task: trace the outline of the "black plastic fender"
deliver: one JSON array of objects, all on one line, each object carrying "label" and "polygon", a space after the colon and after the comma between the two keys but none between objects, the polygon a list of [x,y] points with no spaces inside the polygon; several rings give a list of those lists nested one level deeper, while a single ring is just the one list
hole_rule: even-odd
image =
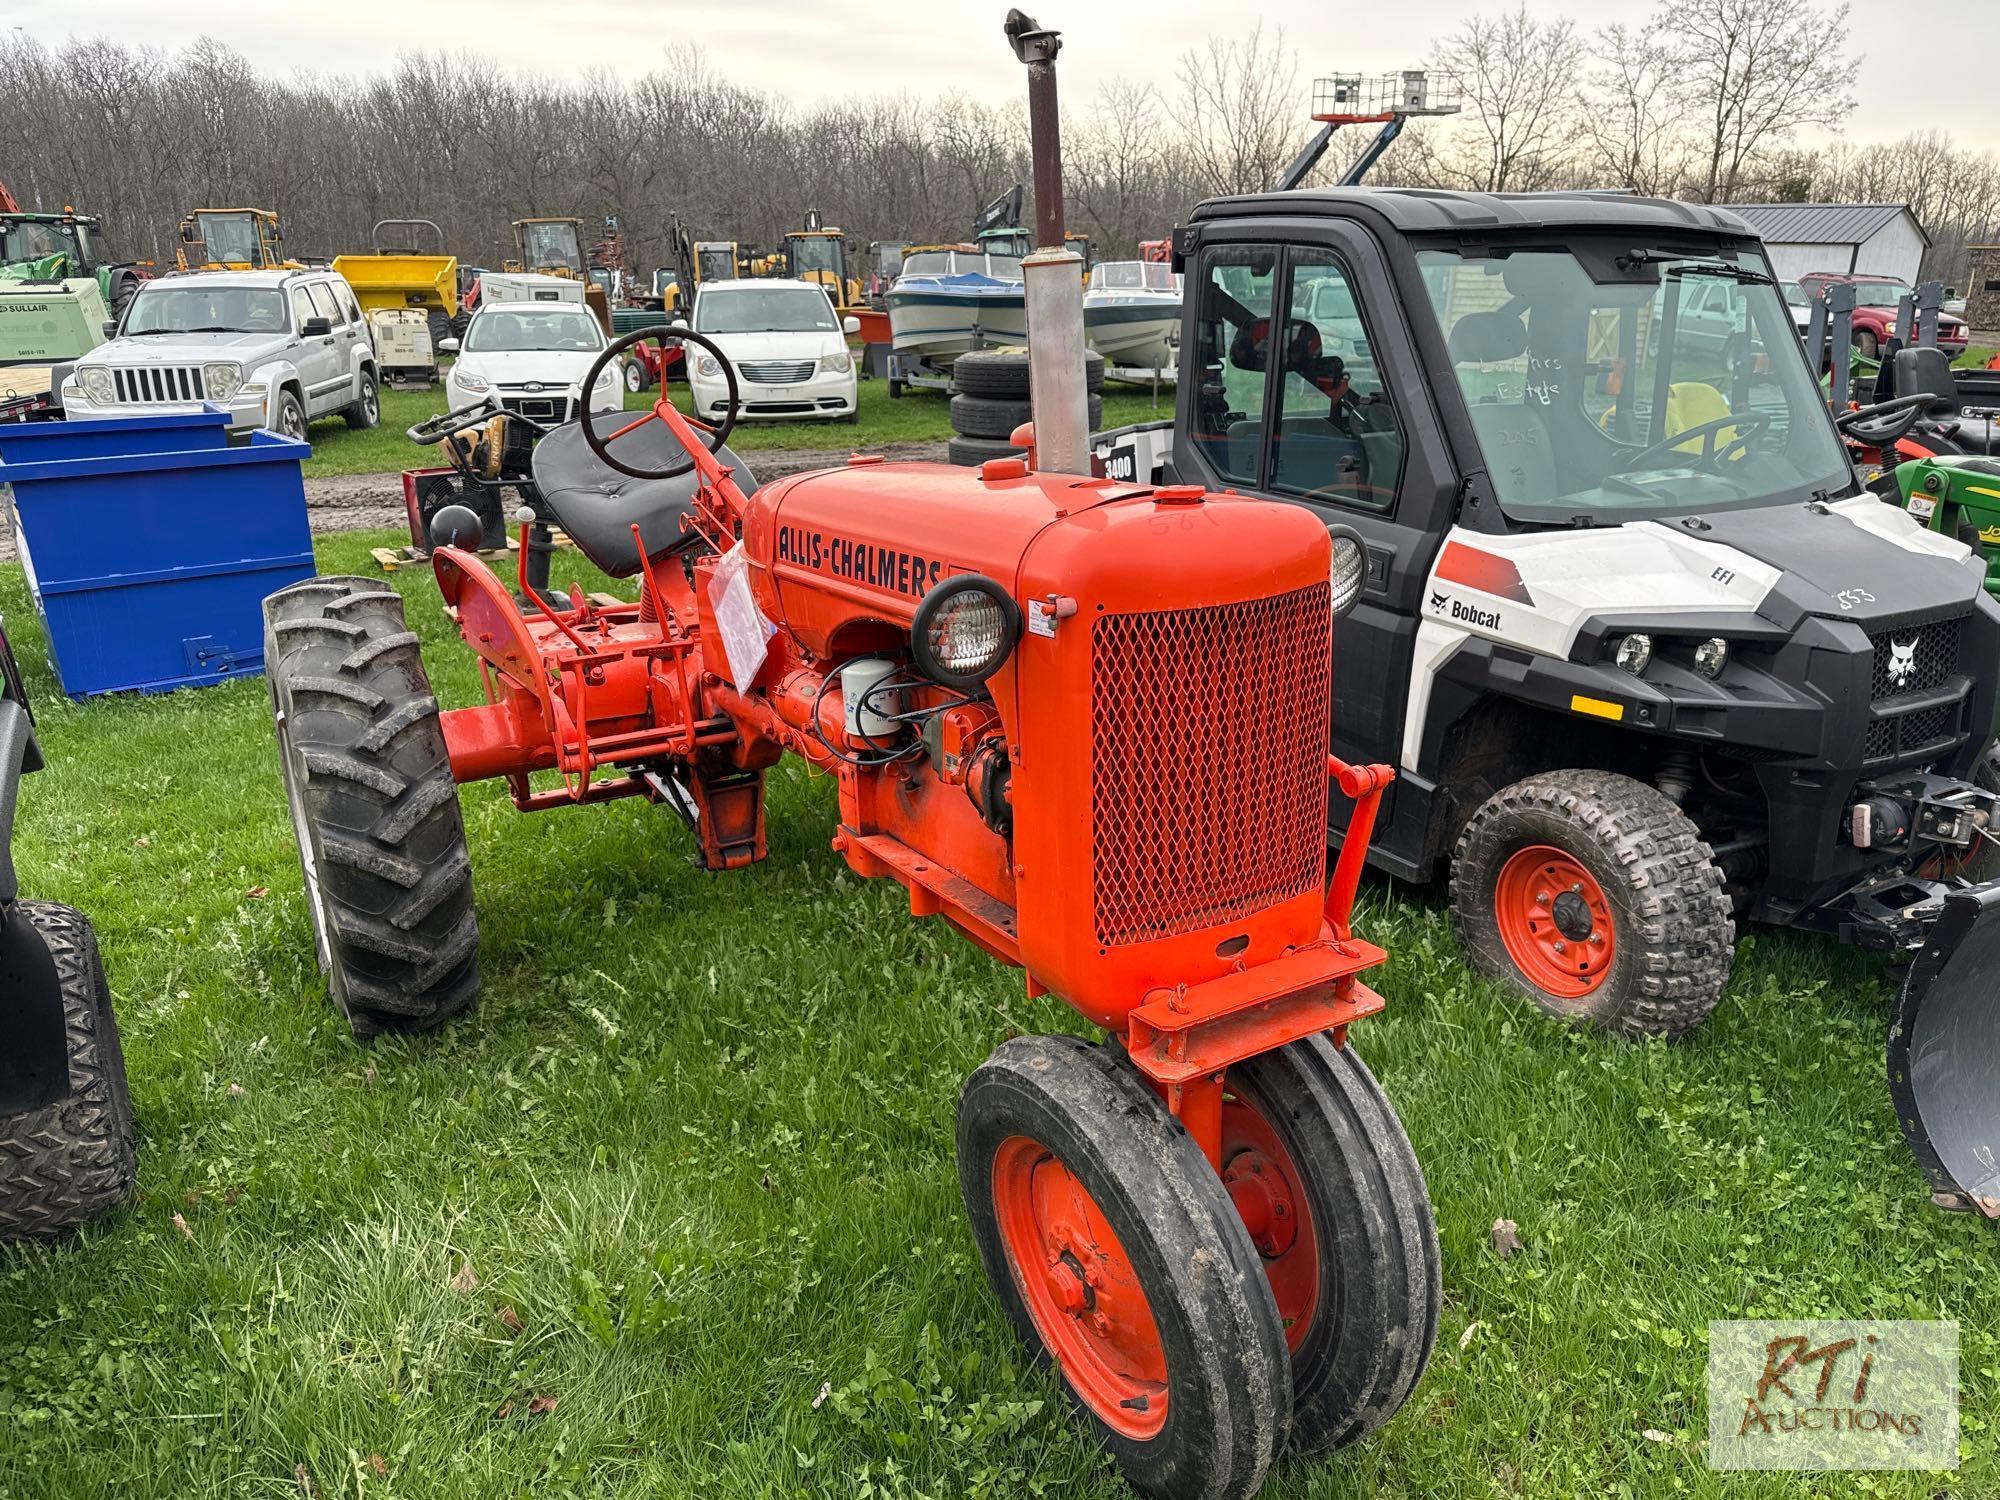
[{"label": "black plastic fender", "polygon": [[0,902],[0,1117],[44,1108],[64,1098],[69,1092],[69,1062],[63,996],[58,969],[41,936],[11,902]]},{"label": "black plastic fender", "polygon": [[2000,883],[1949,894],[1914,963],[1890,1029],[1887,1050],[1889,1085],[1902,1131],[1941,1206],[1972,1209],[2000,1219]]},{"label": "black plastic fender", "polygon": [[21,776],[26,772],[40,769],[42,761],[28,710],[24,702],[6,695],[0,688],[0,903],[12,902],[18,896],[17,881],[11,857],[11,837]]}]

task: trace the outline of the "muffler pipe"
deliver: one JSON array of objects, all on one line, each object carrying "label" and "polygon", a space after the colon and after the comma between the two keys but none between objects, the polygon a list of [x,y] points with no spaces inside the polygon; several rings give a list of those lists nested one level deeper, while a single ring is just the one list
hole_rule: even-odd
[{"label": "muffler pipe", "polygon": [[1045,29],[1018,9],[1010,10],[1003,29],[1018,59],[1027,67],[1037,249],[1023,261],[1025,307],[1030,351],[1030,397],[1035,436],[1035,464],[1039,470],[1088,475],[1091,471],[1082,294],[1083,260],[1065,244],[1059,116],[1055,63],[1061,45],[1060,32]]}]

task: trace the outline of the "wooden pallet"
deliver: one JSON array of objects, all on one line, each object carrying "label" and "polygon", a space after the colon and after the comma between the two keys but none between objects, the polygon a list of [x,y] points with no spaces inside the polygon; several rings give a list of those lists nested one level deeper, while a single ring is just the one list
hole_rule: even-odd
[{"label": "wooden pallet", "polygon": [[[377,547],[371,549],[371,555],[384,572],[393,572],[403,568],[430,567],[430,555],[407,545],[399,547]],[[511,564],[512,554],[518,551],[519,541],[515,535],[509,534],[504,548],[477,551],[476,555],[490,564],[504,562]],[[574,544],[560,529],[552,529],[551,542],[559,550],[573,549]]]}]

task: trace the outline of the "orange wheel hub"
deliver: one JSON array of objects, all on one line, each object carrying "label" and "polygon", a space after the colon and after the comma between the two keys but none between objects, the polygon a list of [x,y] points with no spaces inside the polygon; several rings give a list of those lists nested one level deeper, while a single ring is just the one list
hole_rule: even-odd
[{"label": "orange wheel hub", "polygon": [[1306,1336],[1318,1304],[1321,1270],[1316,1232],[1303,1193],[1300,1172],[1277,1135],[1257,1111],[1236,1095],[1225,1098],[1222,1127],[1223,1181],[1260,1257],[1285,1329],[1288,1346],[1295,1351]]},{"label": "orange wheel hub", "polygon": [[1124,1436],[1144,1441],[1164,1428],[1169,1406],[1166,1357],[1150,1305],[1129,1256],[1088,1190],[1044,1145],[1026,1136],[1013,1136],[1001,1143],[995,1157],[992,1186],[997,1225],[1025,1304],[1043,1342],[1070,1387],[1105,1425]]},{"label": "orange wheel hub", "polygon": [[1610,906],[1599,883],[1573,855],[1552,846],[1535,844],[1517,851],[1500,870],[1495,889],[1495,914],[1500,937],[1513,964],[1530,983],[1557,999],[1582,1000],[1601,987],[1616,955],[1616,934]]}]

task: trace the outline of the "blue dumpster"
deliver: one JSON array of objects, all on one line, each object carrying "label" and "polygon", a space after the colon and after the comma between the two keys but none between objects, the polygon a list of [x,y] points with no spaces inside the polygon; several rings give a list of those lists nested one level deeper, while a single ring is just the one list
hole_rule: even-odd
[{"label": "blue dumpster", "polygon": [[0,463],[25,463],[46,460],[66,460],[118,453],[183,451],[190,449],[217,448],[226,446],[229,416],[222,408],[208,407],[200,411],[166,413],[136,418],[96,418],[80,420],[0,423]]},{"label": "blue dumpster", "polygon": [[[176,425],[174,417],[51,423],[28,442],[26,461],[11,433],[0,453],[0,485],[11,488],[23,563],[63,690],[74,698],[124,690],[159,691],[220,681],[263,670],[261,601],[266,594],[315,573],[300,465],[311,446],[262,431],[245,447],[211,441],[219,429],[202,413]],[[72,428],[80,452],[65,450],[57,430]]]}]

